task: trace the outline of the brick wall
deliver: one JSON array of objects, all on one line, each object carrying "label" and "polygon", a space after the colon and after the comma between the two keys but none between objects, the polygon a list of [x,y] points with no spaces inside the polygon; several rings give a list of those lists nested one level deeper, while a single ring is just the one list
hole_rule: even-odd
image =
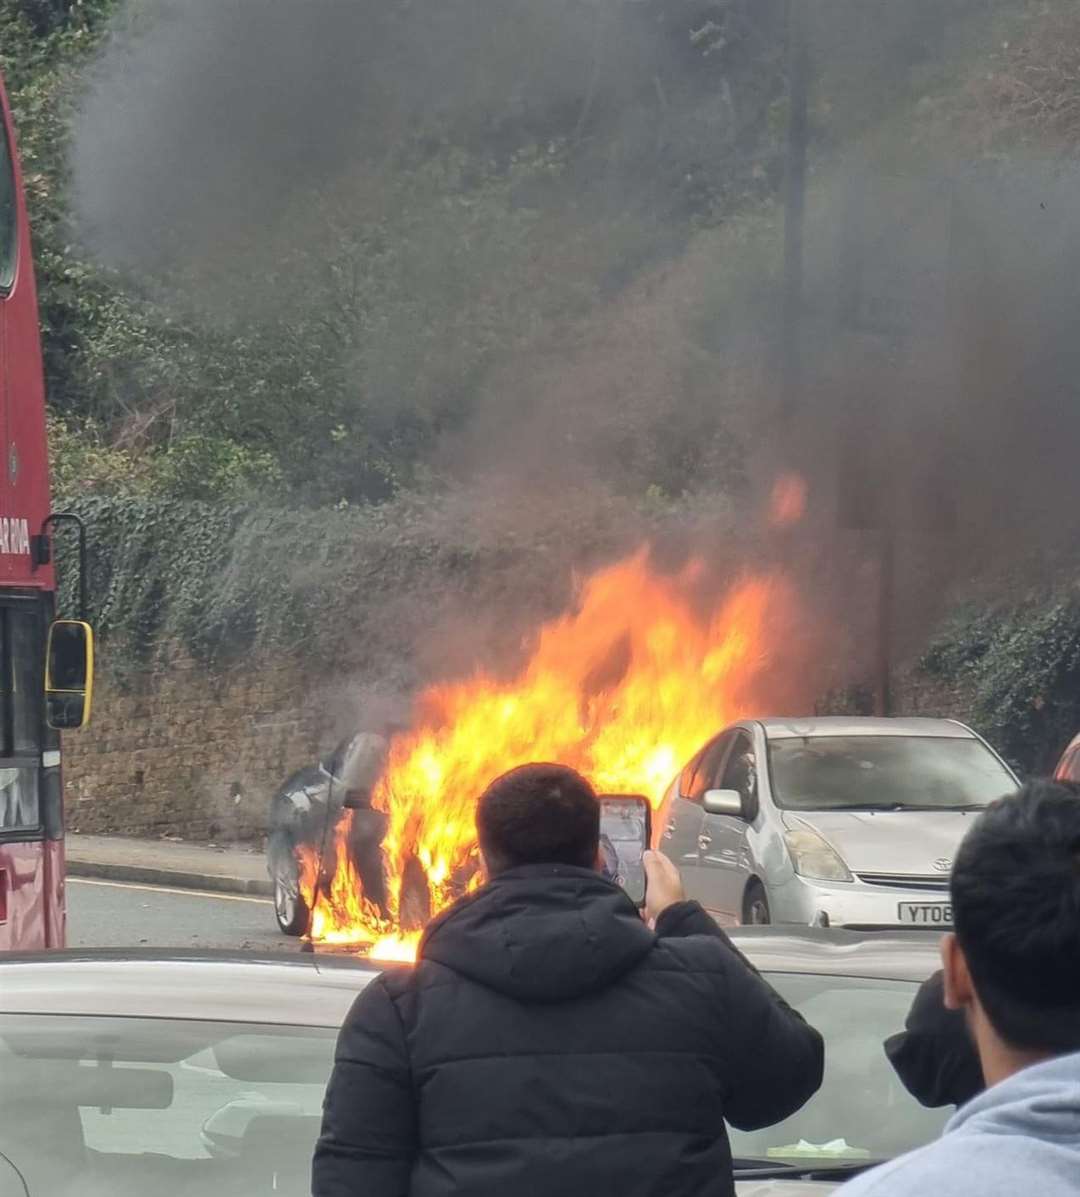
[{"label": "brick wall", "polygon": [[334,735],[326,725],[326,703],[294,666],[278,663],[249,666],[215,677],[180,651],[171,651],[155,665],[121,685],[104,674],[98,679],[91,727],[63,738],[68,828],[75,831],[146,836],[174,835],[200,841],[257,840],[263,834],[270,795],[291,771],[314,760]]}]

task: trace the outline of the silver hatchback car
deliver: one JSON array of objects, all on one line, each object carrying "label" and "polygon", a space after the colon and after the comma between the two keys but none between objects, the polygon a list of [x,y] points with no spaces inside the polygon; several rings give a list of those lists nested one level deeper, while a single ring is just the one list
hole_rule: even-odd
[{"label": "silver hatchback car", "polygon": [[948,884],[954,853],[976,814],[989,803],[1018,789],[1018,779],[992,748],[971,729],[952,720],[859,718],[753,719],[725,729],[693,758],[671,785],[657,821],[659,848],[678,866],[687,892],[722,923],[780,923],[872,929],[899,926],[934,928],[951,926]]}]

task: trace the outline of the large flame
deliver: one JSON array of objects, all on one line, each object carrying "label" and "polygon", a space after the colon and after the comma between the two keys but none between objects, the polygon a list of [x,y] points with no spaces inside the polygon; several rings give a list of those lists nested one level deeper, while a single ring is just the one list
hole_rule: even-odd
[{"label": "large flame", "polygon": [[[389,910],[381,912],[364,897],[359,878],[345,848],[351,815],[336,829],[335,872],[316,899],[310,935],[317,942],[354,944],[381,958],[412,959],[415,953],[418,885],[423,916],[438,911],[477,882],[474,806],[487,783],[506,769],[530,761],[556,761],[579,768],[601,792],[642,793],[657,807],[676,772],[706,739],[761,700],[754,687],[766,662],[769,622],[787,607],[788,591],[781,578],[752,577],[741,580],[702,615],[690,599],[704,570],[699,562],[668,578],[652,571],[644,549],[627,560],[594,574],[585,584],[576,610],[542,626],[527,665],[508,682],[481,670],[466,679],[431,686],[420,696],[413,730],[396,737],[373,803],[389,817],[383,848],[390,885]],[[311,853],[303,862],[302,889],[311,904],[317,862]]]}]

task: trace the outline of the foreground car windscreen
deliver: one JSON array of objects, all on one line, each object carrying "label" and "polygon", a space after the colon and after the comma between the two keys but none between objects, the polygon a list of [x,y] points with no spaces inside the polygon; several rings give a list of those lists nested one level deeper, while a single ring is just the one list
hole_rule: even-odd
[{"label": "foreground car windscreen", "polygon": [[794,810],[873,809],[968,809],[982,807],[1016,789],[1015,781],[992,752],[981,741],[973,739],[894,736],[855,736],[847,737],[814,737],[771,740],[768,746],[772,795],[777,807]]},{"label": "foreground car windscreen", "polygon": [[0,1197],[27,1197],[28,1191],[25,1186],[23,1179],[17,1168],[7,1158],[0,1154]]},{"label": "foreground car windscreen", "polygon": [[807,1167],[826,1169],[836,1165],[856,1169],[903,1153],[938,1137],[949,1111],[926,1111],[907,1093],[885,1056],[883,1042],[902,1028],[918,987],[905,981],[807,975],[768,975],[769,982],[823,1035],[826,1044],[824,1081],[820,1090],[799,1112],[776,1126],[755,1132],[730,1131],[732,1153],[738,1160],[767,1162],[792,1169]]},{"label": "foreground car windscreen", "polygon": [[[310,1191],[310,1161],[319,1126],[321,1101],[332,1061],[335,1034],[330,1030],[151,1019],[0,1015],[0,1149],[22,1173],[31,1197],[205,1197],[306,1196]],[[922,1110],[905,1092],[886,1061],[882,1041],[902,1026],[916,988],[904,982],[776,974],[769,979],[825,1036],[827,1045],[824,1087],[800,1113],[773,1129],[748,1134],[731,1132],[734,1157],[784,1172],[806,1166],[864,1165],[923,1143],[938,1133],[945,1115]]]},{"label": "foreground car windscreen", "polygon": [[0,1150],[21,1172],[31,1197],[224,1197],[252,1197],[273,1193],[296,1197],[310,1193],[310,1161],[320,1122],[321,1101],[332,1062],[336,1034],[333,1030],[154,1019],[0,1015]]}]

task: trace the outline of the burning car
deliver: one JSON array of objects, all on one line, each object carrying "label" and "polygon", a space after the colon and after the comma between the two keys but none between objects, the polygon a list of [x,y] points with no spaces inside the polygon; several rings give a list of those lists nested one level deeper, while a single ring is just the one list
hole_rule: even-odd
[{"label": "burning car", "polygon": [[[424,926],[432,914],[431,892],[426,872],[416,856],[407,857],[401,875],[400,890],[393,905],[383,846],[388,828],[388,816],[372,804],[375,787],[387,763],[388,739],[368,731],[343,739],[329,756],[292,774],[272,796],[266,862],[272,884],[275,916],[283,934],[302,937],[311,930],[311,884],[304,886],[306,862],[316,861],[318,893],[329,896],[336,876],[354,876],[364,900],[378,920],[388,921],[393,913],[401,928],[414,932]],[[464,892],[473,871],[466,868],[455,880],[455,890]]]},{"label": "burning car", "polygon": [[301,936],[309,930],[311,913],[301,882],[304,853],[313,855],[322,865],[321,885],[327,885],[337,869],[337,855],[343,844],[373,906],[385,911],[387,900],[381,845],[386,831],[386,817],[371,807],[371,792],[385,761],[386,741],[380,736],[364,732],[342,740],[331,754],[291,775],[271,798],[267,865],[273,888],[274,908],[279,927],[287,935]]}]

